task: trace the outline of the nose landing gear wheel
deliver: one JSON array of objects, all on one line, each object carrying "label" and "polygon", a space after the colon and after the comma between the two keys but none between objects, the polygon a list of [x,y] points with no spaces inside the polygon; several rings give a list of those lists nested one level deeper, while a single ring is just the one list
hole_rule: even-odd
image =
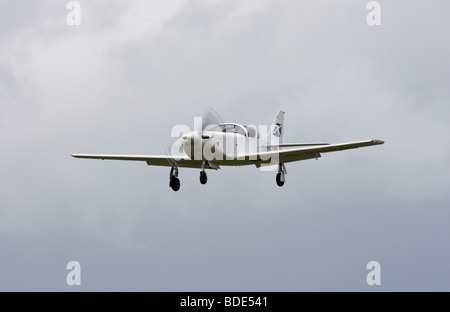
[{"label": "nose landing gear wheel", "polygon": [[202,184],[206,184],[207,182],[207,175],[205,171],[201,171],[200,174],[200,183]]},{"label": "nose landing gear wheel", "polygon": [[282,186],[283,186],[285,182],[284,181],[284,173],[280,172],[278,173],[277,173],[276,177],[276,181],[277,185],[281,187]]}]

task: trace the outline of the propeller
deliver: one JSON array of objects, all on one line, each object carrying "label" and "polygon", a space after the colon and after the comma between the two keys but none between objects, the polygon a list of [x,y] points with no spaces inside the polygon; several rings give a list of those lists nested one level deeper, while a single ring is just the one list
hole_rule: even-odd
[{"label": "propeller", "polygon": [[214,126],[222,123],[222,120],[218,113],[213,109],[212,108],[208,108],[203,114],[202,118],[201,127],[201,133],[202,139],[207,139],[211,138],[207,135],[204,135],[203,131],[208,131]]},{"label": "propeller", "polygon": [[185,141],[186,137],[177,139],[176,141],[166,147],[166,154],[173,156],[182,156],[185,152],[189,157],[202,159],[202,140],[207,140],[211,138],[208,134],[204,133],[204,131],[209,131],[213,127],[217,125],[222,123],[221,119],[218,114],[211,108],[209,108],[204,112],[202,117],[194,117],[194,131],[188,134],[188,141]]}]

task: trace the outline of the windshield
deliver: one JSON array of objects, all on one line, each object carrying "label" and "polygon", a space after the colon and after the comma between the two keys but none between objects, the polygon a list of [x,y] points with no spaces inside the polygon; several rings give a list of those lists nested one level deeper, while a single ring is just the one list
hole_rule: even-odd
[{"label": "windshield", "polygon": [[214,131],[228,133],[234,133],[246,136],[248,135],[247,129],[243,126],[238,124],[234,124],[228,123],[230,124],[222,124],[211,127],[210,131]]}]

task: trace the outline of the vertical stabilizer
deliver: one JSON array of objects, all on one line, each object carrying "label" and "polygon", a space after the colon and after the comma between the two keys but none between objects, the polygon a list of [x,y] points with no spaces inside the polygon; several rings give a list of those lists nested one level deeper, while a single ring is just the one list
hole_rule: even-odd
[{"label": "vertical stabilizer", "polygon": [[284,118],[285,112],[281,110],[279,110],[269,130],[267,137],[268,141],[268,145],[274,146],[275,145],[281,144],[283,140],[284,126]]},{"label": "vertical stabilizer", "polygon": [[[263,140],[265,144],[263,151],[276,151],[280,149],[278,145],[282,143],[283,139],[284,127],[284,119],[285,111],[279,110],[270,127],[266,137]],[[261,164],[260,171],[273,171],[277,170],[280,164],[280,160],[278,154],[273,154],[270,158],[270,162],[268,163]]]}]

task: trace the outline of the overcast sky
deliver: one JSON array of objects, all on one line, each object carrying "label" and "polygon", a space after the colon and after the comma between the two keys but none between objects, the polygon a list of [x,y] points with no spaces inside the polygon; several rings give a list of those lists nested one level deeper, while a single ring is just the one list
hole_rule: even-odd
[{"label": "overcast sky", "polygon": [[[0,1],[0,291],[91,291],[129,290],[152,291],[303,291],[450,290],[450,194],[450,107],[450,78],[449,1],[381,1],[381,26],[368,26],[366,1],[185,0],[133,1],[105,0],[81,1],[81,26],[69,26],[66,22],[68,1],[52,0],[30,1]],[[341,142],[382,138],[384,145],[326,154],[320,159],[287,164],[286,184],[281,188],[275,184],[275,172],[262,172],[254,167],[231,167],[208,173],[208,185],[199,184],[197,169],[180,169],[181,190],[175,193],[168,187],[169,167],[149,167],[144,163],[85,160],[70,158],[71,153],[163,154],[171,140],[171,128],[179,123],[193,126],[193,116],[200,116],[207,107],[213,107],[225,121],[259,124],[271,123],[278,109],[285,110],[285,142]],[[66,285],[66,264],[73,259],[81,264],[81,286]],[[381,264],[381,286],[366,285],[366,264],[373,259]]]}]

